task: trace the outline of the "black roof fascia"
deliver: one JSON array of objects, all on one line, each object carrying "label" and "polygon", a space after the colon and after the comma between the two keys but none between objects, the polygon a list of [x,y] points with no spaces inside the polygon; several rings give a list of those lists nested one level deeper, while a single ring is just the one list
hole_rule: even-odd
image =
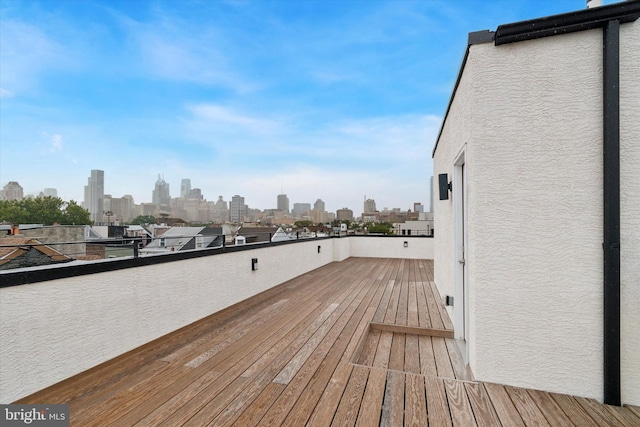
[{"label": "black roof fascia", "polygon": [[443,131],[445,123],[462,76],[463,71],[465,67],[469,52],[469,49],[471,45],[483,43],[493,42],[495,33],[488,30],[478,31],[469,33],[468,38],[467,46],[457,77],[443,120],[432,152],[432,159],[435,154],[438,144],[438,142]]},{"label": "black roof fascia", "polygon": [[603,27],[608,21],[616,20],[622,23],[636,21],[640,16],[640,1],[634,0],[562,14],[498,26],[495,35],[495,46],[504,44],[581,31]]}]

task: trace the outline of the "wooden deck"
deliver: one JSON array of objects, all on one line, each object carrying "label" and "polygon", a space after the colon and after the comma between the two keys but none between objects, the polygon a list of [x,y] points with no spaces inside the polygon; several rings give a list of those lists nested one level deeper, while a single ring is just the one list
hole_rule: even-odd
[{"label": "wooden deck", "polygon": [[618,408],[599,404],[593,400],[474,381],[462,363],[452,333],[452,326],[433,282],[432,261],[351,258],[339,263],[330,264],[182,329],[24,399],[17,403],[70,403],[71,426],[169,426],[276,425],[348,426],[399,425],[522,426],[534,425],[619,426],[640,426],[640,409],[632,407]]}]

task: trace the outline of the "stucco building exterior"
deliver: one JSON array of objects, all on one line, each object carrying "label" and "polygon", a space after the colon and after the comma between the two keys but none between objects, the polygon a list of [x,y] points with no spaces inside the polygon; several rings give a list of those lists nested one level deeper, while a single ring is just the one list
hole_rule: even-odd
[{"label": "stucco building exterior", "polygon": [[582,11],[500,26],[497,30],[472,33],[433,154],[434,172],[443,181],[434,183],[435,240],[434,279],[442,295],[454,296],[451,312],[457,336],[476,379],[590,397],[613,404],[640,404],[640,216],[640,64],[640,1],[629,1]]}]

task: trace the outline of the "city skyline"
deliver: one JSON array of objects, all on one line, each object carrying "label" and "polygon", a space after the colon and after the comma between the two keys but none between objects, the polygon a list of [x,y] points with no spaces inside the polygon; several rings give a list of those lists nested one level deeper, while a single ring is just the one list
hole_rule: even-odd
[{"label": "city skyline", "polygon": [[[170,184],[165,181],[162,175],[158,173],[154,188],[149,191],[151,195],[148,199],[138,200],[129,194],[112,194],[103,190],[106,182],[104,171],[100,170],[89,170],[88,184],[84,186],[84,197],[79,200],[72,199],[90,212],[92,220],[100,220],[94,214],[112,209],[103,208],[105,195],[110,200],[123,198],[131,196],[131,202],[137,205],[156,205],[165,207],[164,212],[171,212],[170,201],[161,198],[159,192],[166,191],[164,197],[168,196],[170,200],[182,198],[183,199],[198,198],[210,203],[217,201],[223,201],[229,205],[237,195],[244,200],[243,196],[236,194],[232,196],[225,195],[209,196],[201,193],[198,187],[191,188],[191,178],[182,178],[179,195],[175,196],[170,193]],[[273,205],[265,206],[256,206],[250,203],[246,203],[247,209],[256,209],[261,211],[276,210],[295,216],[300,215],[305,211],[336,212],[341,209],[348,209],[353,211],[357,218],[363,213],[373,211],[367,210],[366,205],[376,206],[376,201],[364,195],[360,202],[355,201],[351,204],[344,205],[332,211],[325,209],[326,201],[320,198],[316,198],[315,202],[311,203],[306,201],[290,201],[294,209],[289,209],[290,198],[286,194],[280,193],[273,196]],[[20,189],[19,198],[12,193],[5,195],[8,200],[32,197],[49,196],[58,197],[56,188],[46,188],[40,191],[32,192],[25,192],[18,181],[10,181],[5,184],[0,183],[0,189],[13,186]],[[424,205],[425,201],[415,201],[409,206],[389,206],[385,204],[384,207],[376,208],[377,211],[399,209],[403,211],[411,211],[415,209],[416,203]],[[309,196],[304,200],[311,200],[315,196]],[[295,211],[298,206],[300,212]]]},{"label": "city skyline", "polygon": [[380,206],[410,208],[416,200],[428,204],[432,171],[431,153],[467,42],[467,32],[496,28],[500,24],[586,8],[584,0],[548,2],[459,1],[293,2],[207,2],[194,9],[172,1],[136,2],[117,1],[61,2],[27,0],[0,5],[0,116],[0,184],[18,180],[27,194],[37,194],[45,188],[56,188],[60,199],[82,201],[88,172],[93,169],[105,171],[104,193],[119,197],[129,193],[137,202],[149,200],[159,172],[177,195],[185,176],[211,200],[241,194],[252,207],[274,207],[274,195],[285,193],[291,202],[324,200],[328,212],[347,207],[359,212],[363,195],[371,195]]}]

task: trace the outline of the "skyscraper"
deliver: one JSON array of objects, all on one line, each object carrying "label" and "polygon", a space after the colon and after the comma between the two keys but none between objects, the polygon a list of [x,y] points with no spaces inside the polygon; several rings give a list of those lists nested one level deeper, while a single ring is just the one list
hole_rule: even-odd
[{"label": "skyscraper", "polygon": [[43,195],[46,197],[57,197],[57,190],[54,188],[45,188],[43,191]]},{"label": "skyscraper", "polygon": [[95,222],[102,221],[103,217],[104,203],[104,171],[100,170],[91,170],[91,175],[88,179],[88,183],[84,188],[84,200],[83,207],[89,211],[91,220]]},{"label": "skyscraper", "polygon": [[336,219],[340,221],[349,221],[353,220],[353,212],[351,209],[344,207],[346,208],[338,209],[336,212]]},{"label": "skyscraper", "polygon": [[230,207],[229,211],[230,215],[230,222],[235,223],[242,223],[247,216],[248,207],[244,202],[245,198],[238,195],[234,195],[230,203]]},{"label": "skyscraper", "polygon": [[308,214],[311,209],[311,204],[309,203],[294,203],[293,206],[292,215],[295,217],[300,217],[304,215],[308,215]]},{"label": "skyscraper", "polygon": [[14,181],[10,181],[4,186],[2,194],[2,200],[22,200],[24,196],[23,192],[23,188],[18,182]]},{"label": "skyscraper", "polygon": [[363,207],[364,208],[363,212],[366,213],[371,213],[376,212],[376,205],[375,200],[371,199],[365,199]]},{"label": "skyscraper", "polygon": [[287,215],[289,212],[289,200],[286,194],[279,194],[277,197],[277,210],[285,212]]},{"label": "skyscraper", "polygon": [[155,187],[152,193],[152,203],[158,206],[161,210],[170,211],[171,207],[170,206],[171,197],[170,196],[169,185],[159,174],[156,182]]},{"label": "skyscraper", "polygon": [[314,222],[317,224],[321,224],[327,221],[325,209],[325,202],[318,198],[314,204],[313,212],[314,210]]},{"label": "skyscraper", "polygon": [[229,212],[228,203],[223,200],[223,196],[219,196],[217,201],[213,209],[213,221],[221,224],[229,221]]},{"label": "skyscraper", "polygon": [[191,187],[191,180],[187,178],[181,180],[181,185],[180,196],[181,198],[185,198],[190,197]]}]

